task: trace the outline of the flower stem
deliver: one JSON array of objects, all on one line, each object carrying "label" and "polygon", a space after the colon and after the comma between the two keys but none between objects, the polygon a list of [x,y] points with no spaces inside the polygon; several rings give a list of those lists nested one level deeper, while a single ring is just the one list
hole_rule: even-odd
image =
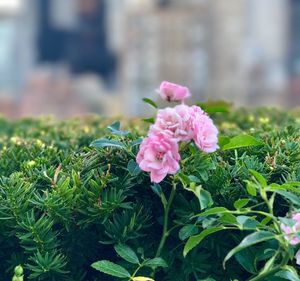
[{"label": "flower stem", "polygon": [[167,204],[164,207],[164,214],[163,227],[163,231],[161,239],[156,253],[155,257],[159,257],[160,256],[164,246],[167,238],[169,235],[168,225],[169,223],[169,216],[170,208],[172,204],[175,195],[176,185],[174,182]]},{"label": "flower stem", "polygon": [[253,278],[249,279],[249,281],[261,281],[266,280],[266,277],[273,275],[282,269],[282,267],[286,265],[289,259],[289,255],[287,254],[285,254],[283,258],[281,263],[277,266],[270,270],[260,275]]}]

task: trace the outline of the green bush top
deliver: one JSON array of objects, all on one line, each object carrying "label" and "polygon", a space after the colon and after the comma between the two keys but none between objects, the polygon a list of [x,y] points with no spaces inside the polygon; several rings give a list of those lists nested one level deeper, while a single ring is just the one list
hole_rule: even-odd
[{"label": "green bush top", "polygon": [[[162,230],[163,210],[158,196],[162,191],[167,199],[171,189],[170,176],[158,186],[149,182],[149,175],[140,171],[135,162],[140,137],[145,136],[148,124],[137,120],[121,120],[123,130],[130,131],[127,135],[117,134],[106,128],[113,120],[93,116],[88,118],[62,121],[47,118],[12,121],[0,120],[0,280],[11,280],[14,266],[23,264],[25,277],[34,280],[119,280],[96,271],[91,264],[102,259],[116,263],[130,271],[134,268],[133,264],[121,258],[115,247],[119,245],[128,245],[142,261],[155,257]],[[289,113],[273,109],[262,108],[255,110],[242,109],[230,112],[211,113],[220,131],[220,142],[225,148],[233,137],[250,136],[263,144],[259,146],[244,146],[239,148],[238,141],[235,149],[222,149],[212,154],[206,154],[187,146],[182,148],[183,159],[180,173],[183,181],[193,182],[209,193],[208,198],[198,198],[181,184],[177,185],[173,208],[170,213],[170,222],[172,229],[161,255],[165,263],[156,270],[156,280],[246,280],[257,268],[247,268],[239,258],[228,260],[225,271],[222,264],[225,255],[248,234],[241,231],[219,232],[207,238],[184,258],[182,253],[186,240],[205,226],[213,223],[213,218],[209,217],[198,224],[191,218],[209,206],[233,209],[236,201],[241,198],[250,200],[253,205],[262,203],[262,198],[248,194],[246,181],[251,179],[251,170],[257,171],[270,183],[300,182],[300,113]],[[290,209],[290,202],[279,196],[275,201],[275,215],[283,218]],[[90,147],[91,143],[101,137],[125,147]],[[141,269],[140,276],[150,276],[153,272],[150,266]]]}]

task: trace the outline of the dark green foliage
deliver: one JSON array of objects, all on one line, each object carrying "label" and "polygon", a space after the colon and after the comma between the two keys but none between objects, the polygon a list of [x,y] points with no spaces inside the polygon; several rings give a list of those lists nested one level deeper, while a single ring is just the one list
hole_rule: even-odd
[{"label": "dark green foliage", "polygon": [[[140,260],[147,260],[155,257],[162,231],[163,210],[158,194],[162,191],[167,199],[171,190],[170,177],[158,186],[152,187],[147,173],[141,172],[134,161],[140,138],[149,125],[139,122],[121,122],[126,131],[122,131],[118,123],[106,128],[111,121],[92,116],[83,120],[58,121],[50,119],[32,120],[28,119],[14,122],[0,120],[0,280],[11,281],[14,267],[20,264],[24,267],[24,280],[66,280],[81,281],[120,280],[108,277],[92,268],[91,264],[100,260],[109,260],[131,272],[135,268],[130,262],[122,260],[115,250],[116,245],[124,245],[134,250]],[[201,212],[202,194],[199,199],[187,187],[192,182],[210,192],[214,207],[225,207],[234,210],[234,202],[240,198],[249,198],[252,205],[262,203],[259,196],[249,197],[245,181],[251,178],[250,169],[259,172],[271,183],[283,184],[288,181],[300,181],[300,116],[273,110],[260,109],[256,111],[239,110],[229,113],[213,113],[222,136],[229,137],[246,134],[262,141],[264,145],[227,150],[221,150],[213,154],[204,154],[191,145],[182,148],[181,179],[187,186],[178,184],[170,217],[171,232],[161,255],[169,266],[156,268],[155,280],[176,281],[221,280],[246,280],[251,274],[238,261],[239,257],[228,260],[225,271],[222,266],[224,256],[248,234],[240,231],[217,232],[207,238],[184,258],[182,253],[187,237],[200,232],[200,226],[214,226],[214,217],[204,219],[197,224],[190,217]],[[277,196],[275,203],[276,215],[284,217],[289,209],[289,202]],[[121,145],[110,147],[98,142],[91,148],[91,143],[100,137]],[[153,271],[149,266],[141,269],[140,276],[150,276]]]}]

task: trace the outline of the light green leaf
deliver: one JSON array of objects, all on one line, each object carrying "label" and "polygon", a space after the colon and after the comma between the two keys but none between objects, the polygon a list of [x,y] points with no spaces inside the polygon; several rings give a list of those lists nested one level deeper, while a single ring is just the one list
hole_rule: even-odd
[{"label": "light green leaf", "polygon": [[213,203],[213,201],[211,195],[208,191],[204,190],[201,185],[197,185],[194,183],[192,183],[188,186],[190,187],[184,188],[194,193],[197,197],[199,201],[201,210],[206,209],[204,208],[210,207]]},{"label": "light green leaf", "polygon": [[193,175],[192,175],[188,176],[188,177],[191,182],[200,183],[201,182],[199,178]]},{"label": "light green leaf", "polygon": [[246,248],[261,242],[267,241],[275,238],[275,236],[273,233],[266,231],[257,231],[259,232],[255,232],[247,236],[242,240],[240,244],[231,250],[226,256],[223,262],[223,265],[225,269],[225,263],[234,255],[240,251]]},{"label": "light green leaf", "polygon": [[224,147],[226,145],[230,142],[230,137],[220,135],[218,138],[218,143],[220,147]]},{"label": "light green leaf", "polygon": [[212,208],[201,213],[195,216],[196,217],[201,217],[210,215],[219,214],[231,212],[229,210],[224,207],[214,207],[216,208]]},{"label": "light green leaf", "polygon": [[227,150],[240,148],[252,146],[261,146],[265,144],[260,140],[257,139],[250,135],[239,135],[230,139],[228,143],[225,144],[222,148],[223,150]]},{"label": "light green leaf", "polygon": [[157,109],[158,107],[156,103],[152,100],[148,98],[143,98],[142,100],[146,103]]},{"label": "light green leaf", "polygon": [[144,262],[144,266],[151,267],[151,268],[164,267],[168,267],[168,266],[164,259],[158,257],[156,258],[155,258],[148,260]]},{"label": "light green leaf", "polygon": [[256,186],[256,185],[249,181],[245,181],[246,183],[246,189],[247,191],[250,195],[255,197],[257,195]]},{"label": "light green leaf", "polygon": [[139,260],[137,256],[133,250],[131,248],[124,244],[118,244],[114,246],[114,248],[118,255],[125,260],[131,263],[135,264],[139,264]]},{"label": "light green leaf", "polygon": [[229,213],[224,213],[219,219],[220,222],[222,222],[222,224],[237,225],[237,221],[235,216],[233,214]]},{"label": "light green leaf", "polygon": [[237,222],[239,225],[241,229],[247,228],[250,229],[248,228],[255,229],[259,224],[259,222],[255,220],[254,219],[254,218],[248,216],[240,215],[242,216],[237,216]]},{"label": "light green leaf", "polygon": [[249,203],[250,199],[240,199],[234,202],[234,207],[238,210],[240,210],[241,209]]},{"label": "light green leaf", "polygon": [[123,149],[127,148],[121,142],[104,138],[103,139],[99,139],[92,142],[90,146],[97,148],[113,147]]},{"label": "light green leaf", "polygon": [[152,117],[148,118],[145,118],[141,120],[145,122],[147,123],[154,124],[155,123],[155,119]]},{"label": "light green leaf", "polygon": [[255,178],[260,184],[264,189],[267,185],[267,182],[265,178],[259,173],[257,171],[253,170],[250,169],[249,171]]},{"label": "light green leaf", "polygon": [[[178,177],[185,188],[190,185],[191,181],[189,177],[186,175],[180,172],[178,174],[177,172],[177,177]],[[189,189],[188,187],[187,189]]]},{"label": "light green leaf", "polygon": [[206,209],[204,208],[210,207],[213,203],[213,202],[210,192],[207,191],[201,188],[199,192],[198,198],[200,203],[200,206],[201,210]]},{"label": "light green leaf", "polygon": [[216,227],[212,228],[209,228],[204,230],[199,234],[195,236],[190,237],[185,245],[183,253],[184,257],[206,237],[212,234],[220,231],[224,229],[223,227]]},{"label": "light green leaf", "polygon": [[131,275],[130,274],[126,269],[121,266],[107,260],[104,260],[93,263],[91,266],[95,269],[106,274],[116,277],[123,278],[130,278]]}]

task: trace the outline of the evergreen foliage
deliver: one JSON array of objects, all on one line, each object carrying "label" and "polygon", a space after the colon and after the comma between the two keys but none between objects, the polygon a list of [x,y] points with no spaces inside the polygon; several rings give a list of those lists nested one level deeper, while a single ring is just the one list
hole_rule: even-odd
[{"label": "evergreen foliage", "polygon": [[[220,142],[224,148],[212,154],[204,154],[191,145],[183,147],[181,169],[172,208],[169,213],[171,230],[164,247],[157,258],[157,251],[162,232],[163,208],[161,203],[172,194],[171,176],[159,184],[151,184],[147,173],[142,173],[134,161],[140,140],[149,125],[138,120],[124,120],[121,125],[128,131],[122,131],[117,122],[106,128],[113,121],[97,117],[59,121],[52,119],[27,119],[16,121],[0,120],[0,279],[4,281],[12,280],[15,266],[21,265],[24,269],[24,280],[82,281],[119,280],[118,274],[126,280],[128,274],[136,270],[136,262],[140,264],[138,276],[155,276],[155,280],[169,281],[232,280],[246,280],[260,268],[251,267],[250,262],[244,261],[242,253],[227,261],[225,270],[222,265],[225,256],[250,232],[237,230],[224,232],[217,232],[207,237],[184,258],[183,250],[188,238],[216,222],[215,216],[207,216],[195,220],[194,216],[202,212],[208,207],[221,207],[233,210],[239,198],[248,199],[251,205],[261,205],[263,201],[259,194],[249,195],[249,183],[253,178],[252,169],[263,176],[267,182],[282,185],[287,182],[300,182],[300,115],[271,109],[247,110],[243,109],[231,112],[214,113],[213,117],[220,131]],[[231,138],[246,135],[254,138],[262,144],[258,146],[243,146],[230,149],[225,149]],[[291,202],[282,196],[276,196],[274,204],[274,215],[284,217],[291,209]],[[112,271],[111,263],[124,269],[108,278],[105,271]],[[268,253],[263,253],[263,249],[259,244],[255,251],[261,251],[260,260],[265,260]],[[275,248],[274,241],[269,241],[269,249]],[[278,276],[273,280],[288,280]],[[229,215],[222,220],[232,219]]]}]

